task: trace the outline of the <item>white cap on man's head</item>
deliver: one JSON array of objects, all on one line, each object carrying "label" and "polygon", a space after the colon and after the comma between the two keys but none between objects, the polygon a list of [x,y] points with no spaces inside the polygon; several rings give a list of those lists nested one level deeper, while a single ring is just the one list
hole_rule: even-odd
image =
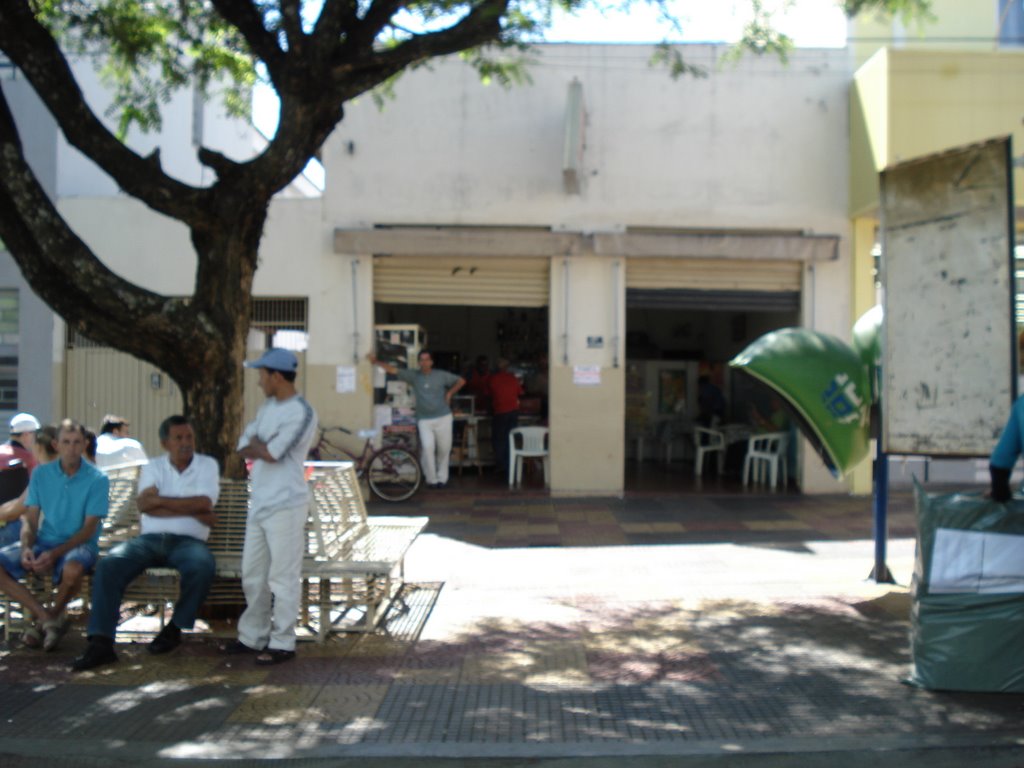
[{"label": "white cap on man's head", "polygon": [[298,365],[298,360],[294,353],[288,350],[279,348],[269,348],[258,360],[245,362],[244,366],[248,368],[265,368],[270,370],[288,372],[293,372],[297,371]]},{"label": "white cap on man's head", "polygon": [[40,422],[32,415],[28,413],[18,413],[10,419],[10,434],[20,434],[26,432],[34,432],[41,428]]}]

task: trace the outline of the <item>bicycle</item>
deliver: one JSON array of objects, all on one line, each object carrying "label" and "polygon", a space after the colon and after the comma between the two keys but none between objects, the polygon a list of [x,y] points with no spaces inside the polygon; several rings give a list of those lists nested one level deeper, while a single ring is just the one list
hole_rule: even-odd
[{"label": "bicycle", "polygon": [[396,502],[407,500],[417,492],[422,482],[422,471],[418,459],[409,451],[400,447],[374,448],[373,440],[377,435],[377,430],[360,430],[357,437],[365,439],[361,454],[357,454],[327,437],[329,432],[340,432],[347,435],[353,435],[352,431],[343,426],[321,427],[318,441],[309,453],[309,459],[315,461],[352,461],[355,465],[357,476],[361,479],[365,477],[372,492],[383,501]]}]

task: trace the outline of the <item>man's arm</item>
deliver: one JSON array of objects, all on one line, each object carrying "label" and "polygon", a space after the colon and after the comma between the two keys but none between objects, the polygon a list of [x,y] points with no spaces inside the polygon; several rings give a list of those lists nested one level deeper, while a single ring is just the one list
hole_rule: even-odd
[{"label": "man's arm", "polygon": [[390,363],[378,360],[374,352],[371,352],[366,356],[371,363],[380,367],[390,374],[397,375],[398,371],[397,367]]},{"label": "man's arm", "polygon": [[254,437],[253,437],[247,445],[238,450],[238,454],[244,459],[261,460],[272,463],[276,463],[277,459],[268,451],[267,444]]},{"label": "man's arm", "polygon": [[456,381],[446,392],[445,399],[450,407],[452,397],[466,385],[466,381],[463,377],[459,376]]},{"label": "man's arm", "polygon": [[169,497],[161,496],[156,486],[150,486],[142,491],[137,498],[137,505],[140,512],[155,517],[185,517],[205,515],[213,510],[213,502],[207,495],[199,495],[187,497]]},{"label": "man's arm", "polygon": [[163,496],[160,491],[161,476],[153,462],[145,467],[138,487],[143,488],[136,499],[137,506],[140,512],[155,517],[192,517],[211,528],[218,518],[213,510],[219,497],[220,486],[219,468],[216,462],[210,458],[202,455],[196,455],[193,459],[193,471],[189,484],[185,490],[190,491],[192,495],[184,497]]},{"label": "man's arm", "polygon": [[38,570],[51,570],[58,559],[76,547],[91,541],[95,535],[102,518],[90,515],[86,517],[81,528],[64,542],[42,553],[34,559],[34,567]]},{"label": "man's arm", "polygon": [[39,521],[39,507],[28,507],[25,512],[20,536],[21,552],[21,566],[28,571],[34,570],[36,562],[33,549],[36,541]]},{"label": "man's arm", "polygon": [[1024,434],[1020,417],[1020,413],[1024,407],[1024,396],[1015,401],[1008,420],[997,444],[990,458],[991,488],[990,496],[997,501],[1007,501],[1012,495],[1009,484],[1010,475],[1024,447]]}]

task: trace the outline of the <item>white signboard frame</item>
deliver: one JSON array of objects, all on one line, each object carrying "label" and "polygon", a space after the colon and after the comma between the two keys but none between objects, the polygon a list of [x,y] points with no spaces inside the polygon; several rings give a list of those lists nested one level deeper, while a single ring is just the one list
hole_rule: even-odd
[{"label": "white signboard frame", "polygon": [[937,456],[984,456],[990,454],[1008,416],[1017,390],[1017,348],[1014,312],[1013,209],[1010,139],[1005,137],[892,166],[881,174],[882,272],[884,315],[881,402],[883,452]]}]

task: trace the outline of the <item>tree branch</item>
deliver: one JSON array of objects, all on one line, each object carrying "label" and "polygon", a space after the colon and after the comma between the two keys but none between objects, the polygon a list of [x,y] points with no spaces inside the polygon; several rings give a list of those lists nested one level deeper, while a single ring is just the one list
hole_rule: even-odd
[{"label": "tree branch", "polygon": [[[19,135],[6,98],[0,88],[0,234],[34,291],[72,326],[96,341],[110,344],[163,367],[170,373],[168,362],[177,358],[172,349],[188,338],[197,343],[203,335],[186,303],[139,288],[108,269],[70,228],[58,212],[25,159]],[[166,345],[162,352],[168,356],[157,361],[152,351]]]},{"label": "tree branch", "polygon": [[406,4],[402,0],[375,0],[364,15],[362,20],[353,25],[349,33],[346,47],[355,50],[361,50],[373,44],[379,34],[388,24],[392,16]]},{"label": "tree branch", "polygon": [[0,5],[0,48],[24,74],[56,120],[68,141],[106,171],[121,188],[155,210],[185,222],[194,221],[202,217],[207,207],[203,201],[206,191],[196,189],[166,176],[160,167],[132,151],[107,129],[86,103],[65,57],[48,31],[36,21],[27,0],[4,0]]},{"label": "tree branch", "polygon": [[274,34],[267,30],[262,17],[252,0],[210,0],[213,6],[223,18],[238,28],[256,56],[265,64],[271,79],[276,83],[285,76],[286,56]]},{"label": "tree branch", "polygon": [[[360,50],[353,50],[347,45],[343,46],[342,55],[336,60],[332,75],[333,81],[343,89],[343,98],[347,100],[382,82],[411,64],[430,58],[452,54],[490,42],[498,40],[501,34],[501,19],[507,11],[510,0],[483,0],[456,24],[444,30],[414,36],[392,49],[374,50],[371,45]],[[354,76],[359,78],[355,81],[357,88],[351,88]]]},{"label": "tree branch", "polygon": [[289,51],[302,58],[305,46],[305,34],[302,29],[301,8],[298,0],[280,0],[280,11],[282,18],[282,24],[288,43]]},{"label": "tree branch", "polygon": [[353,0],[325,0],[321,13],[314,28],[312,36],[318,47],[337,46],[343,30],[348,28],[357,20],[358,4]]},{"label": "tree branch", "polygon": [[[374,4],[360,27],[360,34],[366,37],[365,48],[357,50],[353,36],[337,37],[330,41],[325,37],[334,22],[321,18],[319,28],[325,36],[316,40],[301,57],[290,53],[288,77],[277,85],[282,104],[281,112],[290,118],[279,125],[277,134],[260,156],[238,167],[238,178],[255,192],[271,194],[288,184],[341,120],[343,103],[371,89],[411,64],[431,57],[450,54],[498,39],[501,33],[501,19],[511,0],[483,0],[456,24],[448,29],[417,36],[391,50],[376,50],[366,31],[387,25],[391,13],[403,4],[398,0],[386,0]],[[323,13],[343,14],[343,1],[326,5]],[[336,56],[322,55],[332,44]],[[325,98],[325,83],[332,97]]]}]

